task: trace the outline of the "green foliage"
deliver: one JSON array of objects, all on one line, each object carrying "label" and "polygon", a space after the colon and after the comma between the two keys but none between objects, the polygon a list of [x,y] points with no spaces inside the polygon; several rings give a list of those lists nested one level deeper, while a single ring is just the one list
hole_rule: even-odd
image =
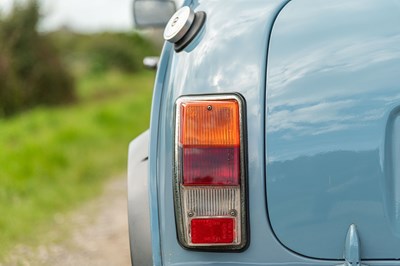
[{"label": "green foliage", "polygon": [[[44,34],[36,30],[40,17],[37,1],[29,1],[24,4],[17,4],[9,15],[5,16],[0,15],[0,203],[0,258],[17,243],[36,242],[55,221],[55,216],[72,208],[99,192],[103,180],[117,173],[123,172],[126,166],[128,142],[148,127],[152,88],[154,73],[143,70],[142,61],[144,56],[156,55],[160,52],[148,41],[135,33],[115,33],[79,34],[64,30]],[[19,116],[6,117],[21,111],[27,111]],[[73,105],[55,106],[74,101]],[[76,79],[75,83],[71,75]]]},{"label": "green foliage", "polygon": [[142,62],[141,64],[140,59],[136,51],[132,47],[131,43],[122,38],[115,38],[110,35],[102,36],[103,40],[94,44],[92,48],[89,52],[91,59],[92,64],[91,69],[94,73],[100,72],[104,72],[113,68],[123,71],[127,72],[131,72],[136,71],[141,68]]},{"label": "green foliage", "polygon": [[[123,74],[116,72],[110,72],[96,78],[91,77],[79,83],[78,89],[85,91],[83,100],[72,106],[53,108],[36,108],[23,115],[0,121],[0,258],[17,243],[42,241],[48,228],[54,223],[58,213],[62,213],[76,206],[89,197],[99,192],[103,180],[124,171],[126,164],[128,142],[148,127],[154,72],[142,72],[132,75]],[[118,87],[118,92],[103,98],[97,98],[96,91],[105,91]]]},{"label": "green foliage", "polygon": [[60,59],[50,39],[38,33],[36,28],[39,21],[39,7],[37,1],[32,0],[23,4],[17,3],[9,15],[0,17],[0,116],[7,116],[24,109],[39,105],[53,105],[57,104],[68,103],[74,100],[74,85],[73,80]]},{"label": "green foliage", "polygon": [[132,73],[143,70],[143,60],[145,56],[160,54],[152,43],[138,34],[133,32],[127,33],[110,33],[110,32],[91,34],[90,35],[74,33],[64,29],[50,34],[49,36],[57,45],[65,60],[71,67],[76,75],[95,74],[93,75],[104,73],[108,71],[119,71],[127,73]]},{"label": "green foliage", "polygon": [[80,34],[71,32],[65,29],[50,33],[39,33],[36,28],[40,19],[38,0],[32,0],[24,2],[17,2],[8,16],[0,15],[0,117],[9,116],[15,113],[40,105],[54,105],[70,103],[76,100],[74,79],[70,75],[70,71],[76,79],[89,74],[93,76],[110,71],[119,71],[127,73],[132,73],[143,70],[142,60],[146,55],[158,55],[158,51],[153,44],[136,33],[114,33]]}]

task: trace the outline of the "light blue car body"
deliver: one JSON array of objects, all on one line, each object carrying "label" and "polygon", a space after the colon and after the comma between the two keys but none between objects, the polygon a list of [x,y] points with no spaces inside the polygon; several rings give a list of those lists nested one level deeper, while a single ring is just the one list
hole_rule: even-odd
[{"label": "light blue car body", "polygon": [[[149,197],[150,224],[148,239],[150,251],[141,254],[147,258],[133,258],[133,262],[158,265],[345,265],[344,253],[355,249],[365,265],[400,265],[400,0],[258,0],[238,1],[201,0],[184,2],[196,11],[206,11],[207,19],[203,29],[193,42],[181,52],[176,54],[171,43],[165,43],[161,56],[154,88],[150,131],[140,141],[148,142],[148,172],[135,171],[135,149],[141,145],[136,140],[131,143],[129,165],[129,186],[135,186],[139,179],[147,178],[148,186],[141,197]],[[175,102],[181,95],[200,95],[222,93],[240,93],[246,101],[249,222],[249,246],[240,253],[189,251],[178,244],[176,232],[173,197]],[[135,232],[133,209],[141,203],[130,195],[129,208],[132,251],[141,247],[140,238],[148,237]],[[359,246],[346,242],[346,235],[352,223],[357,227]]]}]

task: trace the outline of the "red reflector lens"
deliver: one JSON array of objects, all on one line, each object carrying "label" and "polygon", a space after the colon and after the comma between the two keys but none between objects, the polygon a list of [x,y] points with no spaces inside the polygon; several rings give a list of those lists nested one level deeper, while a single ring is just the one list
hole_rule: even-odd
[{"label": "red reflector lens", "polygon": [[199,244],[224,244],[233,243],[235,236],[235,220],[232,218],[209,218],[205,219],[201,218],[202,219],[191,219],[191,237],[192,243]]},{"label": "red reflector lens", "polygon": [[192,147],[183,149],[183,185],[226,185],[228,186],[239,185],[240,176],[240,172],[239,168],[240,164],[239,160],[240,156],[239,155],[240,151],[239,147],[215,148],[198,148]]}]

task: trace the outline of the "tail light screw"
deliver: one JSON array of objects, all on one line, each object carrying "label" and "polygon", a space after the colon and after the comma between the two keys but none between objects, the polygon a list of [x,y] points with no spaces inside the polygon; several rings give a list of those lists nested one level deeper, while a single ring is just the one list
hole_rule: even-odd
[{"label": "tail light screw", "polygon": [[232,216],[236,216],[237,215],[237,211],[234,209],[233,209],[229,211],[229,214]]},{"label": "tail light screw", "polygon": [[189,211],[188,213],[188,217],[193,217],[194,216],[194,212],[193,211]]}]

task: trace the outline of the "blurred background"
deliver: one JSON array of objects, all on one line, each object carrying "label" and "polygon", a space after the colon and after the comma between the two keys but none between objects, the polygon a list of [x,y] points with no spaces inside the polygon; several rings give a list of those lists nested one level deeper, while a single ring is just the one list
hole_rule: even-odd
[{"label": "blurred background", "polygon": [[162,45],[159,31],[148,31],[144,34],[133,29],[132,0],[99,0],[93,1],[71,0],[0,0],[0,265],[121,265],[129,263],[128,233],[126,223],[126,180],[125,175],[128,145],[132,139],[149,127],[150,108],[155,71],[144,69],[142,62],[145,56],[158,56]]}]

